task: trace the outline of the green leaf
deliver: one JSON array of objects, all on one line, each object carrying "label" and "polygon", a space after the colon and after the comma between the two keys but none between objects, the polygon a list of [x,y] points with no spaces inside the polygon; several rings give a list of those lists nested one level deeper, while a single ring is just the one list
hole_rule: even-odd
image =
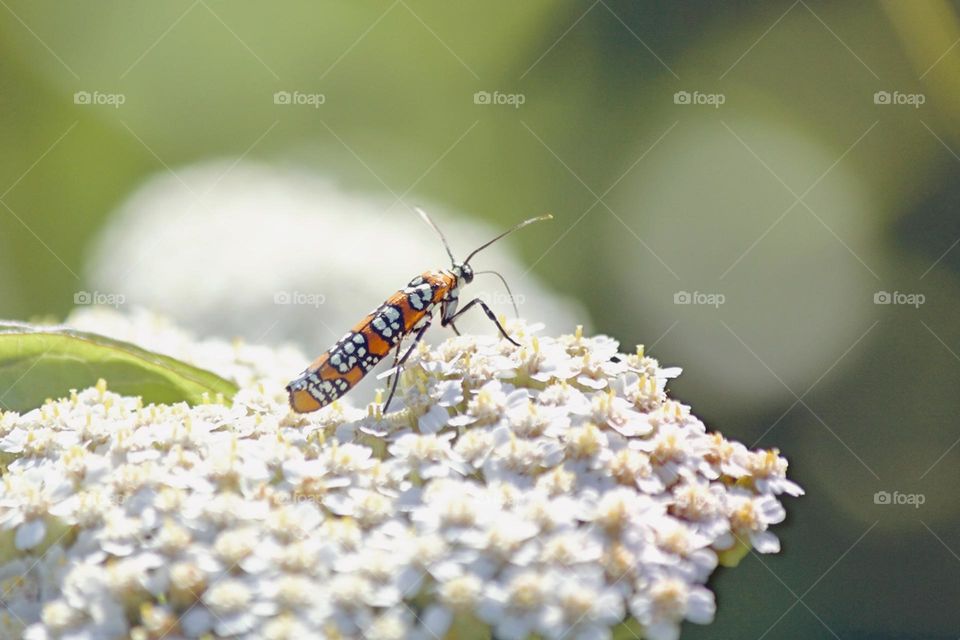
[{"label": "green leaf", "polygon": [[124,395],[141,396],[146,403],[170,403],[184,401],[192,405],[204,402],[204,394],[213,399],[218,393],[228,400],[238,391],[235,384],[212,373],[167,356],[148,351],[131,344],[94,334],[53,326],[40,326],[11,322],[0,322],[0,407],[22,412],[38,407],[49,397],[66,397],[71,390],[94,386],[100,378],[106,380],[111,390]]}]

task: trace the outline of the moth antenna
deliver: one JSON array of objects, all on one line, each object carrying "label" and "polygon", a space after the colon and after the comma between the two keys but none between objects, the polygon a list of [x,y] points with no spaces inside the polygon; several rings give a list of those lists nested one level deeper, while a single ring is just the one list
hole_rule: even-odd
[{"label": "moth antenna", "polygon": [[549,220],[553,218],[552,214],[548,214],[528,219],[518,224],[497,236],[479,247],[469,254],[463,262],[464,264],[468,264],[473,257],[478,253],[504,237],[530,224],[541,221]]},{"label": "moth antenna", "polygon": [[443,233],[423,209],[419,207],[414,207],[415,210],[420,216],[437,234],[440,238],[445,249],[451,261],[451,264],[457,264],[447,241]]}]

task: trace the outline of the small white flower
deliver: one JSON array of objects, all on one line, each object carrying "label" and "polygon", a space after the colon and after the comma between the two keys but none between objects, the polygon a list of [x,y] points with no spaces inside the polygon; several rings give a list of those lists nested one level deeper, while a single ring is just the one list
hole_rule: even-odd
[{"label": "small white flower", "polygon": [[259,623],[258,617],[255,612],[254,601],[254,593],[250,586],[244,581],[231,578],[225,578],[213,584],[204,594],[202,600],[212,616],[212,628],[220,636],[225,637],[238,635],[252,631]]},{"label": "small white flower", "polygon": [[391,518],[395,510],[394,501],[381,493],[366,489],[353,488],[343,492],[339,492],[329,495],[323,502],[324,506],[337,516],[350,517],[356,520],[359,525],[365,528],[370,528]]},{"label": "small white flower", "polygon": [[544,383],[554,380],[567,380],[575,376],[579,370],[568,356],[562,345],[554,343],[543,343],[535,336],[529,346],[525,346],[520,349],[517,356],[519,362],[517,366],[517,374],[528,376],[535,381]]},{"label": "small white flower", "polygon": [[575,640],[596,640],[609,639],[612,635],[611,630],[625,617],[625,604],[622,594],[617,590],[607,585],[604,579],[603,571],[598,567],[580,568],[575,571],[558,575],[555,599],[560,616],[545,634],[549,638],[569,638]]},{"label": "small white flower", "polygon": [[58,634],[66,635],[70,630],[79,626],[86,620],[86,616],[80,611],[71,607],[65,602],[61,600],[55,600],[44,606],[41,618],[44,625],[50,630]]},{"label": "small white flower", "polygon": [[262,558],[254,553],[256,546],[261,542],[261,532],[256,528],[249,526],[240,528],[227,530],[220,533],[213,543],[212,549],[222,564],[224,572],[232,572],[237,566],[248,573],[255,573],[263,569]]},{"label": "small white flower", "polygon": [[726,511],[726,491],[724,487],[701,480],[697,480],[679,484],[673,488],[670,509],[671,514],[686,521],[698,532],[713,540],[722,540],[729,534],[730,526]]},{"label": "small white flower", "polygon": [[678,640],[681,621],[687,620],[696,624],[708,624],[713,620],[715,609],[713,594],[704,587],[690,584],[684,580],[667,572],[657,572],[643,579],[638,586],[638,591],[629,603],[630,611],[643,626],[648,637],[652,640]]},{"label": "small white flower", "polygon": [[556,624],[559,615],[559,611],[553,601],[553,591],[557,586],[551,576],[531,570],[510,571],[501,581],[492,583],[485,589],[484,598],[477,610],[478,616],[493,627],[496,637],[506,640],[523,640],[536,632],[545,632]]},{"label": "small white flower", "polygon": [[111,511],[97,537],[101,548],[106,552],[115,556],[121,557],[129,555],[135,551],[143,542],[143,538],[146,533],[139,518],[129,517],[118,511]]},{"label": "small white flower", "polygon": [[[515,437],[505,429],[498,429],[501,442],[487,459],[483,467],[485,477],[490,481],[512,481],[521,484],[532,484],[532,480],[542,469],[553,465],[563,459],[563,449],[561,443],[550,440],[534,440]],[[518,480],[522,477],[527,477],[528,481]]]},{"label": "small white flower", "polygon": [[438,477],[447,477],[452,472],[463,474],[469,473],[469,467],[452,451],[451,442],[456,434],[451,431],[441,434],[432,433],[420,434],[409,433],[401,436],[388,448],[389,452],[397,459],[409,466],[409,472],[417,477],[425,480]]},{"label": "small white flower", "polygon": [[718,564],[717,554],[709,547],[714,541],[682,521],[670,516],[665,516],[657,519],[652,519],[650,524],[653,532],[653,543],[644,547],[641,553],[641,558],[652,565],[658,565],[674,571],[689,581],[696,583],[704,583]]},{"label": "small white flower", "polygon": [[[450,419],[449,424],[455,427],[461,427],[473,424],[485,425],[498,423],[503,417],[509,401],[507,391],[499,380],[492,380],[481,387],[469,401],[466,414]],[[526,399],[526,391],[519,391],[514,400],[515,405],[520,400],[521,396]]]},{"label": "small white flower", "polygon": [[621,396],[627,400],[631,405],[639,411],[648,413],[659,408],[666,399],[665,389],[667,377],[647,374],[639,375],[632,370],[619,376],[613,386]]},{"label": "small white flower", "polygon": [[630,446],[647,453],[655,470],[666,485],[673,485],[680,477],[690,477],[710,467],[703,457],[709,446],[700,422],[690,422],[679,424],[667,422],[659,425],[655,434],[650,439],[639,439],[631,441]]},{"label": "small white flower", "polygon": [[598,562],[603,554],[603,539],[593,531],[585,531],[577,529],[570,528],[542,537],[539,541],[539,551],[538,560],[546,566],[562,568],[585,564],[593,564]]},{"label": "small white flower", "polygon": [[410,637],[414,618],[412,611],[405,607],[401,606],[391,608],[377,615],[362,631],[365,638],[381,638],[385,640],[405,640]]},{"label": "small white flower", "polygon": [[457,440],[453,448],[460,457],[474,468],[481,467],[498,442],[499,438],[495,436],[493,432],[487,429],[476,428],[466,430]]},{"label": "small white flower", "polygon": [[592,523],[607,533],[610,539],[615,540],[630,534],[635,526],[646,519],[663,512],[663,505],[644,495],[623,487],[618,487],[601,494],[597,500],[586,504],[582,518]]},{"label": "small white flower", "polygon": [[367,471],[376,464],[372,456],[372,451],[369,447],[348,443],[340,445],[336,444],[324,455],[324,460],[330,471],[331,475],[340,476],[346,476]]},{"label": "small white flower", "polygon": [[614,479],[621,484],[635,486],[645,493],[653,495],[659,494],[664,490],[665,486],[660,476],[654,472],[653,466],[648,455],[633,448],[623,448],[615,452],[611,451],[605,462],[605,475]]},{"label": "small white flower", "polygon": [[2,493],[0,493],[0,530],[13,529],[15,533],[14,543],[17,550],[31,550],[45,540],[48,530],[47,517],[50,509],[56,503],[66,498],[72,490],[72,485],[65,477],[53,469],[45,469],[39,466],[5,475],[2,481]]},{"label": "small white flower", "polygon": [[758,492],[778,495],[782,493],[796,497],[804,494],[803,490],[795,483],[785,477],[788,465],[787,460],[779,456],[777,450],[748,452],[738,448],[739,460],[753,480]]},{"label": "small white flower", "polygon": [[571,423],[566,412],[554,407],[546,407],[530,401],[524,405],[515,406],[506,411],[510,430],[519,437],[534,438],[550,433],[556,433],[565,429]]},{"label": "small white flower", "polygon": [[647,416],[634,410],[631,405],[626,399],[619,397],[612,390],[606,394],[595,394],[592,403],[592,418],[596,423],[607,425],[625,437],[634,437],[648,435],[653,429]]},{"label": "small white flower", "polygon": [[740,491],[729,494],[727,506],[733,534],[739,538],[748,538],[751,546],[761,553],[777,553],[780,549],[780,542],[776,535],[767,530],[768,525],[781,523],[785,517],[785,511],[777,499],[768,495],[757,496]]}]

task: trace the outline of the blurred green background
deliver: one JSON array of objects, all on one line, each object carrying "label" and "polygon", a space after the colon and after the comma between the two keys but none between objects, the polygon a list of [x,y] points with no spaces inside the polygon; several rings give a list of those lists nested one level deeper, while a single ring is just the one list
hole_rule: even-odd
[{"label": "blurred green background", "polygon": [[[403,193],[477,215],[499,226],[548,210],[557,220],[513,239],[536,273],[589,308],[588,324],[686,371],[670,388],[712,428],[747,444],[782,449],[807,497],[787,501],[788,523],[777,528],[784,551],[714,575],[719,610],[714,625],[683,629],[688,638],[954,638],[960,629],[960,393],[960,215],[960,4],[935,0],[876,2],[631,2],[618,0],[455,3],[436,1],[230,3],[217,0],[121,3],[2,0],[0,9],[0,318],[64,317],[84,283],[85,262],[110,213],[146,178],[214,157],[292,162],[378,198]],[[320,107],[274,104],[277,91],[325,95]],[[875,503],[877,491],[924,494],[922,507]],[[123,95],[123,105],[85,104],[76,92]],[[477,91],[522,96],[523,105],[484,104]],[[396,207],[390,214],[407,224],[410,211]],[[383,280],[385,295],[405,279]]]}]

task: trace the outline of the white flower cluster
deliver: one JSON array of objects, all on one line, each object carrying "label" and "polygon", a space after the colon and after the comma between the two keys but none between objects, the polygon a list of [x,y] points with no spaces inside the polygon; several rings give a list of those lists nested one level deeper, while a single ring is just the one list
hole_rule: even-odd
[{"label": "white flower cluster", "polygon": [[424,346],[407,362],[393,410],[384,417],[377,404],[360,410],[343,401],[308,416],[291,413],[281,383],[267,379],[244,386],[231,405],[150,405],[111,393],[103,383],[19,416],[9,412],[0,417],[0,454],[4,469],[0,499],[0,636],[30,640],[132,638],[304,638],[437,639],[610,638],[614,628],[629,617],[653,640],[678,638],[681,622],[710,623],[715,609],[713,594],[704,585],[720,559],[740,548],[775,553],[780,543],[767,527],[785,518],[777,495],[803,492],[785,476],[787,462],[774,451],[753,451],[706,430],[684,405],[667,398],[664,384],[679,373],[642,354],[620,355],[617,342],[605,337],[536,337],[536,327],[508,324],[522,348],[495,337],[454,336],[435,349]]}]

